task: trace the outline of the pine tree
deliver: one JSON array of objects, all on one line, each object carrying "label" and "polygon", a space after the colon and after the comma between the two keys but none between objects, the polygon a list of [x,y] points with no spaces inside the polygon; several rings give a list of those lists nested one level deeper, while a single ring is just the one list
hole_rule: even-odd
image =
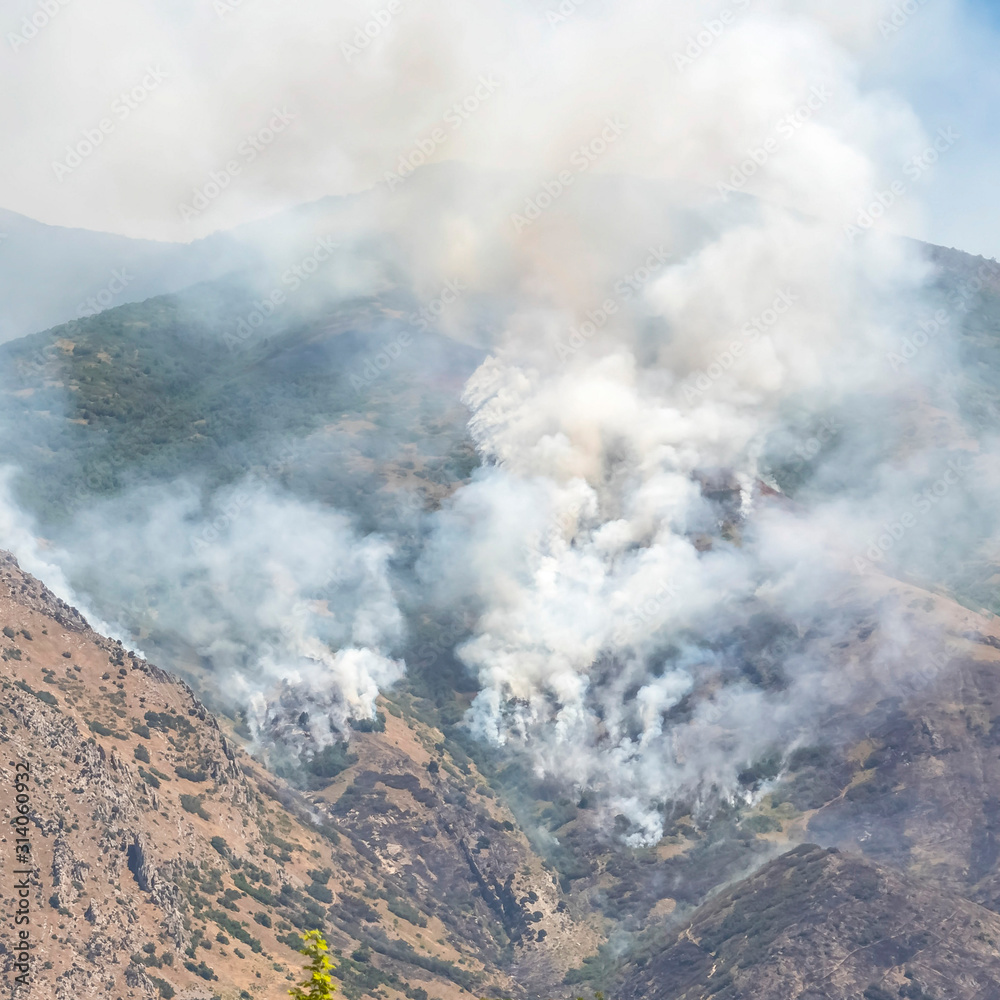
[{"label": "pine tree", "polygon": [[317,929],[307,933],[304,938],[304,947],[299,952],[310,959],[305,971],[311,974],[309,978],[287,991],[295,1000],[331,1000],[336,989],[329,971],[335,967],[327,956],[328,944]]}]

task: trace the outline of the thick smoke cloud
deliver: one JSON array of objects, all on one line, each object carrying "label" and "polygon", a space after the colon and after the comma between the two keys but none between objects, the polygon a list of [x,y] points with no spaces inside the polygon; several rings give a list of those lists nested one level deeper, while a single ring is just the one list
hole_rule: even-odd
[{"label": "thick smoke cloud", "polygon": [[[77,587],[188,643],[264,736],[289,738],[298,719],[323,744],[403,674],[406,637],[399,593],[422,593],[443,618],[466,612],[474,625],[457,652],[481,687],[468,720],[479,737],[528,753],[538,772],[603,794],[609,809],[628,817],[632,842],[656,840],[670,799],[707,803],[742,793],[738,773],[763,754],[788,750],[829,706],[897,683],[915,645],[931,641],[886,594],[885,561],[865,555],[921,489],[932,489],[964,438],[953,398],[930,391],[946,342],[931,342],[912,365],[886,362],[938,303],[918,248],[886,234],[918,227],[921,215],[904,165],[934,144],[905,102],[865,80],[884,38],[872,5],[736,0],[722,11],[694,2],[561,5],[556,19],[526,2],[465,6],[444,0],[374,18],[369,5],[224,4],[225,14],[183,6],[171,15],[107,2],[105,12],[166,45],[167,80],[73,175],[37,188],[18,164],[24,207],[41,213],[54,196],[79,221],[97,203],[111,228],[187,239],[309,197],[375,185],[366,195],[275,223],[273,242],[293,246],[304,231],[372,240],[386,263],[342,279],[346,288],[387,288],[390,274],[425,304],[460,289],[438,329],[491,352],[464,389],[482,468],[430,517],[414,583],[395,563],[392,537],[365,536],[343,516],[268,488],[244,504],[245,484],[208,504],[191,485],[112,502],[80,514],[57,561]],[[33,150],[88,125],[126,67],[112,66],[56,116],[49,92],[23,127]],[[956,488],[893,545],[893,559],[914,569],[934,559],[926,543],[964,501]],[[52,72],[61,25],[55,22],[21,53],[24,87]],[[878,636],[853,659],[833,652],[875,621]],[[154,136],[158,158],[150,176],[126,171]],[[82,67],[106,44],[95,21],[76,56]],[[925,434],[929,405],[954,418],[940,433]],[[251,160],[240,144],[266,127],[270,138]],[[788,474],[805,484],[793,503],[775,487]],[[981,444],[965,444],[973,482]]]},{"label": "thick smoke cloud", "polygon": [[[465,396],[484,469],[442,512],[421,568],[444,606],[465,600],[479,620],[458,654],[482,685],[469,719],[487,740],[526,748],[540,772],[582,789],[602,788],[612,808],[630,819],[633,842],[659,839],[664,807],[677,797],[703,801],[740,795],[739,770],[802,739],[823,712],[900,673],[912,659],[918,632],[893,605],[880,609],[880,631],[864,661],[851,666],[833,651],[863,629],[879,585],[860,598],[850,558],[890,509],[908,497],[955,439],[916,438],[915,453],[899,461],[901,443],[922,430],[918,411],[866,434],[880,452],[872,471],[848,448],[826,462],[825,475],[839,478],[839,490],[806,508],[776,497],[766,483],[769,467],[807,464],[807,442],[845,437],[825,415],[853,409],[855,415],[916,400],[925,391],[916,369],[888,371],[886,361],[927,303],[928,268],[912,246],[861,231],[853,218],[879,188],[892,147],[912,125],[905,111],[885,95],[860,92],[850,58],[818,25],[748,16],[719,42],[720,58],[687,67],[680,112],[684,138],[666,171],[708,177],[762,197],[748,215],[714,216],[716,232],[684,250],[628,302],[602,291],[616,287],[615,275],[560,231],[567,219],[542,216],[525,242],[536,272],[525,280],[520,301],[535,300],[511,316],[492,355],[469,381]],[[745,126],[763,111],[773,125],[756,146]],[[762,684],[755,654],[777,669],[778,682]],[[806,433],[793,432],[791,414]]]},{"label": "thick smoke cloud", "polygon": [[153,487],[90,508],[75,520],[66,546],[41,554],[30,530],[7,499],[3,506],[3,537],[29,570],[50,581],[61,596],[77,599],[66,578],[85,596],[92,595],[134,638],[152,634],[177,667],[201,683],[215,704],[245,713],[252,733],[264,744],[273,742],[288,723],[297,723],[303,710],[309,717],[296,726],[321,747],[349,732],[348,720],[374,717],[376,695],[402,677],[403,664],[391,654],[403,637],[403,620],[389,578],[390,547],[376,536],[359,537],[347,517],[277,492],[257,477],[216,493],[207,510],[199,491],[183,482],[167,491]]},{"label": "thick smoke cloud", "polygon": [[80,525],[101,559],[88,558],[85,573],[105,572],[97,588],[106,596],[117,580],[123,603],[151,578],[147,568],[155,560],[154,580],[164,580],[163,592],[150,594],[155,627],[171,635],[185,637],[214,670],[213,687],[228,694],[234,707],[251,706],[253,726],[259,731],[272,720],[263,692],[293,689],[313,707],[308,726],[320,747],[331,740],[331,729],[345,731],[347,718],[372,718],[376,694],[400,678],[403,666],[389,654],[401,639],[403,623],[388,576],[389,548],[375,536],[359,539],[346,517],[273,492],[258,482],[250,481],[218,494],[204,519],[199,518],[198,496],[192,489],[170,497],[131,497],[138,523],[130,532],[108,528],[122,518],[109,510],[96,508]]},{"label": "thick smoke cloud", "polygon": [[[614,154],[620,169],[673,181],[699,182],[706,155],[741,153],[813,84],[812,65],[801,63],[802,94],[774,86],[773,63],[796,61],[796,47],[812,53],[817,76],[827,75],[827,60],[860,53],[868,63],[906,58],[913,79],[927,75],[926,44],[948,38],[968,56],[983,28],[961,22],[959,2],[926,5],[887,36],[883,23],[892,10],[868,3],[824,4],[803,0],[739,0],[717,5],[693,0],[543,4],[532,0],[496,0],[474,7],[448,0],[387,5],[351,0],[332,7],[318,0],[289,5],[226,0],[161,5],[104,0],[84,6],[62,5],[56,17],[46,17],[34,0],[19,0],[4,12],[0,117],[19,140],[0,151],[8,190],[5,206],[42,221],[183,241],[314,198],[369,188],[424,144],[429,161],[459,159],[501,169],[555,166],[610,113],[631,120],[630,152]],[[731,84],[725,113],[705,120],[698,105],[685,102],[710,76]],[[445,115],[472,95],[484,76],[500,83],[488,100],[453,128]],[[179,206],[192,203],[198,191],[209,201],[185,220]],[[812,42],[817,34],[831,36],[840,49],[822,51]],[[775,28],[793,43],[780,49],[768,42]],[[875,125],[871,116],[852,122],[858,133]],[[828,159],[825,170],[834,172],[846,166]],[[444,129],[442,141],[429,139],[436,126]],[[886,144],[895,159],[894,126]]]},{"label": "thick smoke cloud", "polygon": [[12,486],[17,470],[8,466],[0,467],[0,543],[7,550],[15,553],[22,568],[42,581],[57,597],[74,605],[83,611],[91,626],[103,634],[116,639],[124,639],[125,635],[117,626],[109,624],[84,605],[67,577],[64,553],[49,550],[39,537],[30,517],[23,511],[15,500]]}]

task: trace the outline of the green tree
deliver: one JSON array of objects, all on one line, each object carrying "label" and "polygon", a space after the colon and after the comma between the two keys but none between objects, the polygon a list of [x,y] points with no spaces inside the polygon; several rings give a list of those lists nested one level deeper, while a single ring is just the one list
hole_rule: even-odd
[{"label": "green tree", "polygon": [[331,1000],[336,989],[329,971],[335,967],[328,957],[328,945],[318,929],[308,932],[304,937],[304,947],[299,952],[310,959],[305,971],[311,976],[298,985],[287,991],[296,1000]]}]

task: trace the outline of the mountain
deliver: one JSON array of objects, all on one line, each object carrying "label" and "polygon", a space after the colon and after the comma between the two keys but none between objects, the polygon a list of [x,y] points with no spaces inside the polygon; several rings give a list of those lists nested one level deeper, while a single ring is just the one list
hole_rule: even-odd
[{"label": "mountain", "polygon": [[[250,277],[198,285],[178,294],[120,306],[73,324],[0,345],[3,449],[7,461],[23,471],[21,501],[50,526],[96,500],[145,484],[203,476],[212,489],[297,451],[304,492],[332,505],[360,509],[359,498],[372,487],[371,460],[377,457],[383,479],[392,464],[398,478],[408,478],[399,462],[409,462],[415,479],[451,483],[466,476],[469,458],[459,394],[464,381],[484,356],[481,351],[405,320],[418,306],[405,289],[343,300],[324,290],[315,301],[290,303],[258,324],[261,294]],[[324,468],[334,469],[338,484],[323,483]],[[342,461],[321,461],[322,454],[346,453]],[[308,452],[312,471],[301,468]]]},{"label": "mountain", "polygon": [[[608,839],[583,801],[571,803],[533,782],[516,763],[484,752],[442,717],[442,708],[405,684],[382,700],[375,724],[358,726],[348,742],[303,755],[301,766],[247,756],[240,724],[211,714],[186,684],[90,628],[84,619],[5,555],[0,566],[2,738],[8,783],[19,761],[31,770],[32,931],[35,936],[35,995],[277,997],[298,970],[297,935],[321,926],[335,948],[336,978],[347,997],[559,996],[588,984],[626,998],[863,997],[995,998],[1000,977],[1000,908],[992,888],[1000,876],[1000,852],[993,849],[994,686],[1000,673],[1000,635],[987,619],[924,591],[887,582],[887,596],[930,613],[953,636],[954,655],[907,698],[875,702],[867,714],[829,719],[815,746],[798,749],[753,804],[708,819],[679,814],[673,830],[656,849],[628,849]],[[309,744],[303,723],[284,734],[284,745]],[[16,958],[7,944],[2,960],[11,975]],[[836,849],[794,844],[806,836]]]},{"label": "mountain", "polygon": [[[187,243],[167,243],[44,224],[14,212],[0,208],[0,299],[5,305],[0,321],[0,343],[91,317],[104,310],[184,290],[196,284],[252,274],[261,282],[261,295],[284,289],[296,299],[303,283],[282,280],[289,270],[301,265],[319,237],[336,243],[342,250],[340,261],[317,279],[348,289],[366,289],[427,268],[427,246],[447,238],[446,229],[456,217],[481,222],[492,218],[492,203],[512,197],[534,180],[515,172],[486,170],[447,161],[418,169],[402,190],[392,194],[380,187],[345,196],[330,196]],[[677,210],[673,194],[663,184],[617,176],[581,178],[572,200],[583,214],[589,234],[596,237],[610,218],[629,251],[621,257],[622,274],[631,270],[669,233],[676,250],[703,237],[712,227],[694,213]],[[418,296],[418,307],[432,305],[449,280],[460,276],[470,263],[466,260]],[[461,333],[470,342],[485,342],[489,334],[474,322]],[[491,321],[505,304],[498,299],[491,302]],[[428,204],[446,206],[442,212],[428,213]],[[500,250],[508,258],[510,247]]]},{"label": "mountain", "polygon": [[[38,990],[114,996],[280,996],[297,968],[296,935],[321,925],[335,946],[339,983],[347,997],[556,997],[594,990],[632,999],[708,996],[989,997],[995,977],[1000,860],[997,551],[911,533],[916,551],[903,580],[886,563],[793,622],[760,612],[698,649],[721,673],[660,713],[666,733],[739,686],[755,696],[791,691],[784,664],[803,653],[823,663],[806,738],[740,759],[738,787],[656,803],[664,837],[637,847],[630,818],[543,768],[528,751],[478,740],[465,721],[479,686],[455,651],[472,633],[461,589],[434,604],[419,565],[432,514],[459,488],[487,474],[471,441],[461,392],[509,315],[504,295],[464,289],[448,309],[412,275],[415,250],[394,237],[352,230],[352,199],[316,203],[240,239],[269,251],[242,268],[0,345],[0,444],[37,562],[61,567],[82,598],[165,670],[98,633],[7,558],[3,599],[3,734],[11,760],[38,763],[34,825],[40,839]],[[933,392],[905,403],[947,463],[983,451],[998,427],[1000,267],[953,251],[925,248],[955,322]],[[384,540],[391,540],[395,592],[383,652],[407,664],[405,676],[382,688],[374,717],[342,710],[329,742],[316,739],[310,704],[289,680],[304,663],[291,639],[303,607],[320,622],[351,617],[350,593],[370,583]],[[851,399],[826,415],[839,430],[807,463],[767,464],[752,491],[711,469],[694,481],[715,521],[692,527],[698,553],[739,543],[748,492],[761,519],[840,495],[844,467],[879,467],[911,446],[905,435],[871,435],[872,406]],[[989,477],[970,486],[956,523],[991,524]],[[419,216],[422,189],[446,188],[454,176],[443,170],[415,179],[405,210]],[[638,198],[649,219],[622,257],[649,252],[639,240],[668,225]],[[360,548],[324,548],[322,541],[348,524]],[[293,267],[316,253],[329,270],[307,282]],[[254,694],[272,700],[264,722],[247,714]],[[634,196],[603,179],[607,207]],[[890,395],[879,413],[888,429],[901,420]],[[314,561],[278,559],[297,539]],[[707,751],[728,746],[721,722]],[[276,673],[252,673],[266,659]]]},{"label": "mountain", "polygon": [[111,234],[46,225],[13,212],[0,209],[0,299],[5,304],[0,323],[0,343],[18,338],[79,318],[94,315],[110,307],[181,289],[202,280],[247,267],[253,256],[227,235],[212,236],[195,244],[174,244],[129,238]]},{"label": "mountain", "polygon": [[882,1000],[938,998],[989,1000],[1000,995],[1000,918],[995,912],[863,859],[805,844],[773,861],[711,900],[678,933],[658,942],[636,963],[642,966],[627,979],[620,995],[628,1000],[734,1000],[745,997],[766,1000],[805,998]]},{"label": "mountain", "polygon": [[[309,761],[305,791],[291,787],[246,754],[238,734],[212,716],[184,683],[91,629],[82,617],[4,555],[0,561],[0,620],[2,627],[0,738],[5,748],[4,777],[29,772],[28,851],[18,845],[20,866],[33,868],[29,913],[33,962],[31,997],[74,995],[101,997],[272,997],[281,995],[302,967],[295,950],[307,929],[322,928],[335,950],[338,983],[349,1000],[366,995],[419,1000],[477,995],[520,995],[527,985],[542,990],[597,946],[594,919],[563,901],[556,881],[467,756],[453,756],[442,733],[421,720],[411,699],[383,703],[378,726]],[[1,957],[7,982],[16,974],[12,939],[4,935]],[[17,899],[8,878],[3,901],[13,914]],[[3,838],[7,860],[14,858],[11,833]]]}]

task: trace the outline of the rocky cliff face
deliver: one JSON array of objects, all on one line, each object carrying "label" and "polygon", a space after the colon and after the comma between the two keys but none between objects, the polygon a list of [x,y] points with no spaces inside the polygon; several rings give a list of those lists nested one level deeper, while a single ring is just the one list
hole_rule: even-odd
[{"label": "rocky cliff face", "polygon": [[338,976],[345,996],[410,997],[513,994],[555,983],[600,942],[596,928],[571,916],[553,877],[470,761],[456,762],[443,746],[443,736],[403,708],[387,705],[385,732],[356,733],[347,768],[313,792],[298,792],[249,757],[183,683],[91,629],[83,619],[5,556],[0,561],[0,625],[3,629],[0,716],[4,781],[3,904],[12,915],[18,898],[10,871],[29,854],[15,854],[13,777],[18,766],[30,768],[30,985],[18,988],[13,925],[0,931],[0,970],[17,997],[281,997],[301,968],[297,937],[309,928],[324,928],[337,952]]}]

